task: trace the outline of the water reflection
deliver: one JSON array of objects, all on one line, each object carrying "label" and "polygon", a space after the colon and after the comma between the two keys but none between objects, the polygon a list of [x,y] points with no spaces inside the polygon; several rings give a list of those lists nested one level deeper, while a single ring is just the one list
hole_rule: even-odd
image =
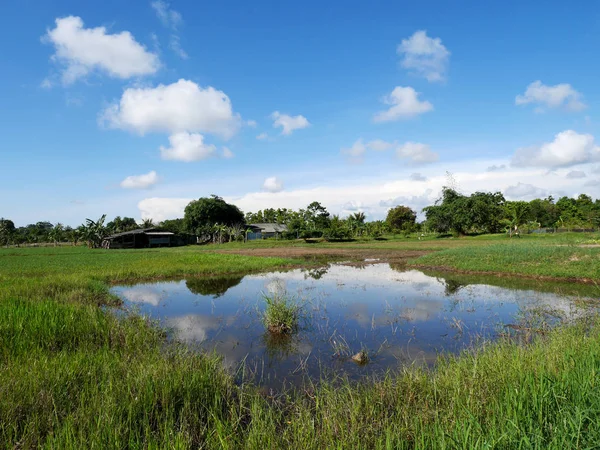
[{"label": "water reflection", "polygon": [[192,293],[204,296],[213,296],[214,298],[218,298],[226,293],[228,289],[238,285],[242,280],[244,276],[240,276],[236,277],[215,277],[193,278],[186,279],[186,286]]},{"label": "water reflection", "polygon": [[[243,362],[246,374],[258,382],[268,385],[299,381],[306,375],[317,377],[329,370],[355,377],[400,367],[407,363],[431,363],[439,351],[454,352],[507,331],[503,324],[527,323],[527,329],[534,330],[554,320],[576,317],[581,312],[571,296],[562,295],[566,285],[544,285],[543,289],[537,289],[539,282],[518,280],[511,288],[507,279],[491,280],[423,272],[378,263],[359,267],[334,265],[318,270],[297,270],[241,277],[190,279],[183,281],[115,287],[113,291],[142,313],[158,319],[169,329],[172,337],[209,351],[215,350],[222,355],[226,366],[236,370]],[[285,336],[274,336],[267,332],[262,321],[265,293],[288,295],[302,304],[304,320],[296,334]],[[364,349],[369,353],[369,364],[362,366],[352,363],[351,356]]]}]

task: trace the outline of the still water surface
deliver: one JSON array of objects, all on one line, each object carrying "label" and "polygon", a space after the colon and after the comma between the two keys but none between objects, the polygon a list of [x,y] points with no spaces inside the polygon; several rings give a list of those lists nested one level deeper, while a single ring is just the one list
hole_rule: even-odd
[{"label": "still water surface", "polygon": [[[202,278],[114,287],[112,291],[124,300],[127,308],[152,317],[169,329],[171,337],[204,350],[215,351],[222,356],[225,365],[241,376],[267,386],[276,386],[288,383],[298,384],[307,376],[315,378],[333,373],[357,378],[410,364],[432,364],[439,352],[456,352],[507,332],[505,325],[518,323],[535,328],[537,320],[549,321],[569,319],[581,313],[575,302],[582,295],[568,288],[569,295],[565,295],[565,285],[543,285],[545,292],[538,291],[541,285],[521,281],[519,286],[497,287],[471,279],[465,281],[453,276],[432,276],[416,270],[394,269],[389,264],[375,263],[360,267],[334,264],[324,268],[222,278]],[[302,318],[299,331],[292,336],[276,338],[266,331],[262,319],[265,303],[262,295],[285,294],[302,305]],[[369,364],[357,365],[350,356],[365,349],[369,356]]]}]

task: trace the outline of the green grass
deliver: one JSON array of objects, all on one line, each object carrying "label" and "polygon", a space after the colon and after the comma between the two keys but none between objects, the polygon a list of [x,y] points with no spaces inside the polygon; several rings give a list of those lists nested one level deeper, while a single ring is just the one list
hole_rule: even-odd
[{"label": "green grass", "polygon": [[[440,359],[434,371],[412,366],[379,380],[371,379],[358,383],[334,378],[294,391],[266,395],[252,385],[236,386],[231,376],[222,369],[217,355],[196,354],[177,344],[166,344],[163,331],[143,317],[114,313],[98,305],[119,304],[108,292],[108,283],[196,275],[239,275],[246,271],[274,270],[299,265],[299,261],[286,258],[260,258],[211,253],[214,247],[127,251],[104,251],[76,248],[10,249],[0,251],[0,448],[302,448],[412,449],[421,448],[543,448],[600,448],[600,320],[594,315],[581,322],[558,328],[524,346],[507,339],[458,356]],[[462,270],[491,271],[560,277],[590,277],[598,272],[598,250],[575,247],[581,236],[526,237],[518,241],[492,237],[439,240],[396,239],[339,244],[305,244],[312,246],[350,246],[379,249],[435,248],[442,251],[421,258],[418,263],[455,267]],[[217,285],[202,289],[219,292]],[[272,243],[250,244],[259,247]]]},{"label": "green grass", "polygon": [[559,329],[525,347],[506,340],[460,356],[441,360],[434,372],[412,367],[381,379],[354,384],[339,378],[274,397],[264,396],[251,386],[235,386],[214,356],[193,354],[178,346],[163,348],[161,332],[139,316],[120,319],[99,312],[96,307],[51,302],[5,301],[0,304],[0,335],[2,339],[0,382],[0,440],[6,447],[79,448],[316,448],[470,448],[596,448],[600,443],[600,324],[595,320]]},{"label": "green grass", "polygon": [[263,320],[268,331],[274,334],[289,334],[294,332],[298,327],[301,308],[295,301],[284,294],[263,294],[263,298],[266,304],[263,316]]},{"label": "green grass", "polygon": [[520,276],[543,277],[562,279],[596,280],[600,282],[600,248],[584,248],[572,245],[546,245],[538,241],[518,240],[514,242],[481,246],[472,246],[449,249],[427,255],[413,261],[414,265],[420,266],[441,267],[455,269],[460,271],[493,272]]}]

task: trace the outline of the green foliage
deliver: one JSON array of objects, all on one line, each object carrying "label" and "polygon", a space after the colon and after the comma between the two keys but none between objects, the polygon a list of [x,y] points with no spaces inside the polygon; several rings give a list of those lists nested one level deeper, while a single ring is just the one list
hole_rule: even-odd
[{"label": "green foliage", "polygon": [[349,226],[348,221],[342,220],[335,214],[329,221],[329,226],[325,229],[323,233],[323,237],[327,240],[347,240],[352,238],[353,236],[352,230]]},{"label": "green foliage", "polygon": [[[138,229],[141,227],[137,224],[136,220],[130,217],[124,217],[116,216],[114,219],[106,224],[106,229],[109,234],[114,234]],[[143,228],[149,228],[151,225],[148,227],[144,226]]]},{"label": "green foliage", "polygon": [[16,229],[14,223],[8,219],[0,218],[0,245],[4,245],[8,246],[14,234]]},{"label": "green foliage", "polygon": [[244,215],[235,205],[229,204],[220,197],[214,195],[210,197],[200,198],[189,203],[184,210],[184,226],[188,232],[200,235],[207,232],[213,232],[212,227],[218,224],[228,226],[238,223],[243,223],[244,219]]},{"label": "green foliage", "polygon": [[106,214],[103,214],[96,222],[90,219],[86,219],[86,223],[82,229],[83,235],[83,239],[87,241],[88,247],[93,248],[99,248],[102,244],[102,242],[107,235],[108,235],[108,231],[104,225]]},{"label": "green foliage", "polygon": [[386,219],[386,223],[391,231],[395,231],[406,230],[410,230],[415,223],[416,219],[416,212],[410,208],[405,206],[400,205],[392,208],[388,211]]},{"label": "green foliage", "polygon": [[505,200],[502,194],[498,192],[494,193],[477,192],[468,197],[452,189],[444,187],[441,198],[433,205],[423,209],[426,215],[427,225],[430,229],[440,233],[453,232],[460,235],[468,233],[498,233],[502,228],[502,220],[504,216],[503,204]]}]

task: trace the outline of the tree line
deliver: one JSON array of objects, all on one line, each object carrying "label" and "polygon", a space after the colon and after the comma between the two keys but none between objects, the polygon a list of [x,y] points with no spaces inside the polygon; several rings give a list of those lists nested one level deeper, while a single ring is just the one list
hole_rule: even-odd
[{"label": "tree line", "polygon": [[269,208],[245,214],[236,206],[215,195],[192,201],[185,208],[183,218],[167,220],[155,225],[149,218],[139,223],[133,218],[118,216],[106,224],[106,214],[96,220],[86,219],[85,223],[75,228],[45,221],[17,228],[10,219],[0,218],[0,245],[13,245],[69,242],[75,245],[85,243],[91,247],[99,247],[107,236],[136,229],[157,227],[162,230],[198,236],[202,242],[223,242],[244,239],[249,230],[248,224],[259,223],[273,223],[286,225],[287,230],[281,234],[281,238],[296,239],[323,238],[329,240],[346,240],[364,237],[377,238],[389,233],[431,232],[458,235],[505,232],[510,236],[537,229],[596,230],[600,229],[600,199],[593,200],[589,195],[582,194],[575,198],[564,196],[555,201],[553,197],[528,201],[507,201],[501,192],[476,192],[470,195],[463,194],[452,188],[444,187],[438,201],[422,209],[425,219],[417,223],[417,212],[407,206],[398,205],[390,209],[385,220],[368,221],[364,212],[356,212],[344,218],[332,214],[320,203],[315,201],[298,210],[283,208]]}]

